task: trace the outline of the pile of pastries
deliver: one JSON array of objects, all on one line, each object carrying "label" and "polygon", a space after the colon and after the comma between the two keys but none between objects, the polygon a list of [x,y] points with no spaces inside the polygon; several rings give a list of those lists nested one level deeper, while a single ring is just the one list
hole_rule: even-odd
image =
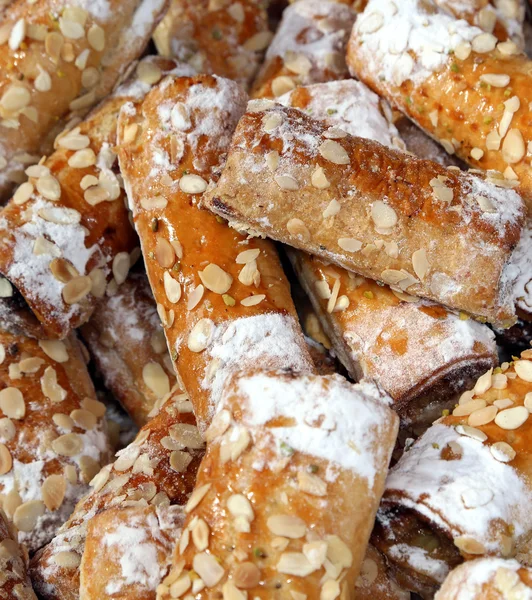
[{"label": "pile of pastries", "polygon": [[532,63],[525,52],[531,38],[524,0],[19,0],[1,0],[0,25],[0,598],[8,600],[523,600],[532,599],[532,219]]}]

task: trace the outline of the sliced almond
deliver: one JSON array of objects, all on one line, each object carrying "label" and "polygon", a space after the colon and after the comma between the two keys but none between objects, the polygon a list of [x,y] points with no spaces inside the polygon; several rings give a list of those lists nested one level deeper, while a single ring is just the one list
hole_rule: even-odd
[{"label": "sliced almond", "polygon": [[292,539],[297,539],[301,538],[306,534],[307,528],[306,523],[300,518],[294,515],[284,515],[281,514],[270,516],[267,521],[267,525],[269,530],[276,535],[286,537]]},{"label": "sliced almond", "polygon": [[54,511],[60,508],[64,499],[66,491],[66,480],[62,475],[52,474],[45,479],[41,487],[41,493],[44,504],[48,510]]},{"label": "sliced almond", "polygon": [[347,152],[341,144],[331,139],[325,141],[319,146],[318,151],[323,158],[334,164],[341,165],[347,165],[351,163],[351,160]]},{"label": "sliced almond", "polygon": [[206,266],[204,270],[198,273],[203,284],[206,288],[218,294],[224,294],[229,291],[233,281],[232,276],[215,264],[211,263]]},{"label": "sliced almond", "polygon": [[23,394],[20,390],[14,387],[8,387],[0,391],[0,408],[6,417],[17,420],[21,419],[25,416],[26,410]]}]

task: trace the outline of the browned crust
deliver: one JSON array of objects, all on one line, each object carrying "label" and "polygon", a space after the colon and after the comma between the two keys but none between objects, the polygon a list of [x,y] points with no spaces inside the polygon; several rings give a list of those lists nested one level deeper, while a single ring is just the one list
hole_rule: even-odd
[{"label": "browned crust", "polygon": [[[229,142],[229,136],[245,106],[245,97],[236,84],[208,76],[166,80],[148,95],[141,108],[122,112],[119,124],[119,152],[121,169],[128,186],[130,202],[134,208],[135,226],[140,238],[150,284],[161,314],[166,315],[165,331],[174,363],[194,406],[200,428],[207,425],[214,412],[209,392],[203,385],[206,370],[211,362],[207,352],[191,351],[187,343],[190,334],[201,319],[210,319],[215,325],[223,327],[239,318],[273,314],[286,315],[294,324],[297,317],[290,294],[290,288],[272,242],[259,240],[247,240],[214,215],[197,207],[198,196],[182,192],[175,183],[185,174],[193,173],[209,180]],[[172,133],[161,139],[159,133],[163,128],[158,111],[160,105],[171,100],[172,104],[182,102],[187,106],[190,90],[199,86],[207,91],[226,85],[234,99],[224,107],[224,114],[213,112],[217,128],[224,124],[217,139],[202,138],[196,151],[184,139],[184,153],[173,161],[168,171],[162,170],[154,176],[149,174],[152,166],[150,157],[154,147],[172,156]],[[215,264],[232,277],[232,282],[228,293],[235,306],[228,305],[221,294],[206,290],[199,304],[190,311],[187,307],[188,299],[195,288],[203,283],[198,272],[209,263]],[[261,252],[257,259],[260,281],[250,285],[240,282],[239,276],[243,266],[234,262],[241,251],[256,248]],[[175,268],[162,267],[157,258],[156,244],[161,240],[178,240],[184,250],[182,259],[172,258]],[[183,295],[177,303],[170,302],[166,294],[163,279],[166,271],[180,282]],[[301,351],[292,359],[305,370],[312,369],[301,332],[294,329],[294,341]],[[165,209],[147,210],[141,204],[142,199],[159,195],[169,201]],[[124,130],[131,126],[139,127],[136,140],[124,142]],[[254,295],[265,297],[256,306],[243,306],[240,301]],[[194,120],[205,113],[191,109],[192,131],[200,124]]]},{"label": "browned crust", "polygon": [[[12,50],[8,44],[9,35],[3,37],[0,65],[0,98],[15,81],[29,92],[30,98],[27,105],[37,110],[35,116],[14,116],[21,122],[18,128],[2,128],[0,142],[2,155],[8,162],[0,180],[0,187],[4,194],[8,193],[14,182],[20,183],[21,162],[13,161],[17,154],[37,155],[36,162],[40,159],[40,153],[49,153],[54,135],[70,117],[83,117],[90,108],[110,93],[130,65],[143,51],[150,38],[152,29],[164,12],[165,6],[164,0],[153,4],[152,21],[151,26],[137,27],[134,34],[131,25],[143,0],[128,2],[113,0],[109,3],[109,12],[95,18],[89,12],[82,37],[78,39],[64,39],[59,30],[58,21],[64,9],[70,6],[66,0],[39,0],[28,7],[25,0],[15,0],[5,9],[2,22],[8,35],[13,26],[22,18],[26,24],[26,32],[32,26],[45,26],[44,35],[54,33],[58,41],[72,45],[57,56],[47,50],[51,47],[50,39],[32,39],[27,35],[17,50]],[[82,80],[83,69],[76,66],[75,60],[85,49],[90,53],[85,68],[103,68],[97,83],[86,89]],[[88,30],[94,25],[102,28],[105,38],[104,49],[97,45],[98,51],[89,42]],[[39,91],[35,86],[35,80],[40,73],[37,64],[50,74],[51,84],[47,91]],[[1,118],[12,118],[13,114],[3,110]],[[76,104],[71,104],[76,98],[83,98]],[[149,14],[144,4],[145,17]],[[13,171],[6,174],[6,169]]]},{"label": "browned crust", "polygon": [[[204,195],[204,204],[238,228],[269,237],[316,255],[369,278],[386,281],[383,271],[403,269],[411,273],[413,253],[432,244],[433,250],[429,259],[432,274],[452,278],[458,287],[449,293],[422,281],[406,288],[410,292],[498,322],[514,319],[508,288],[500,279],[518,239],[524,222],[524,209],[515,193],[492,188],[490,192],[501,199],[499,206],[501,211],[505,194],[516,210],[515,217],[497,224],[484,217],[482,210],[468,199],[477,178],[384,147],[375,142],[347,136],[339,140],[348,164],[338,165],[320,155],[318,149],[326,139],[328,125],[314,120],[294,109],[275,107],[269,110],[249,112],[240,120],[222,176],[216,187]],[[394,209],[398,224],[385,241],[397,241],[402,251],[396,260],[385,253],[348,252],[339,245],[339,238],[357,239],[365,247],[380,237],[370,214],[373,203],[383,199]],[[454,194],[450,205],[434,197],[431,183],[443,176],[448,187]],[[318,189],[310,183],[317,164],[322,168],[330,185],[325,189]],[[333,198],[344,205],[331,223],[321,216]],[[291,177],[297,191],[284,190],[276,179],[277,174]],[[274,174],[267,167],[266,157],[271,152],[279,152],[279,165]],[[281,119],[281,126],[267,134],[262,126],[269,116]],[[294,218],[303,223],[303,233],[289,233],[287,225]],[[459,250],[465,243],[468,249],[468,256]],[[467,210],[467,219],[458,213]]]}]

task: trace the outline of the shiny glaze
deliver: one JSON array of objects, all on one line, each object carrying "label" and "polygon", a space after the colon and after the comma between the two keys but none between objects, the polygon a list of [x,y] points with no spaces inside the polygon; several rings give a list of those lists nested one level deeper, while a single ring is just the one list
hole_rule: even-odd
[{"label": "shiny glaze", "polygon": [[[199,319],[208,318],[218,325],[228,324],[238,318],[273,313],[296,317],[287,279],[281,267],[274,245],[269,240],[253,239],[247,240],[210,212],[197,208],[198,197],[180,191],[176,185],[166,187],[161,180],[163,173],[150,175],[151,165],[148,157],[153,144],[170,153],[170,139],[155,140],[160,126],[156,107],[170,99],[174,103],[180,101],[186,104],[189,91],[193,86],[216,88],[217,80],[210,76],[199,76],[195,78],[174,79],[165,86],[154,89],[147,97],[141,109],[132,118],[123,112],[119,124],[119,132],[132,123],[140,124],[141,134],[135,144],[120,144],[119,152],[121,168],[125,178],[130,180],[132,200],[135,206],[135,225],[140,237],[148,274],[156,302],[175,314],[173,324],[165,330],[174,363],[191,398],[199,424],[208,423],[212,410],[208,391],[202,385],[205,372],[210,360],[206,352],[196,353],[189,350],[186,340]],[[198,153],[195,157],[191,148],[186,146],[183,158],[171,166],[167,174],[176,183],[185,171],[199,174],[208,180],[226,148],[218,147],[216,140],[200,139]],[[183,258],[172,273],[182,284],[183,296],[177,304],[169,303],[162,283],[164,271],[155,258],[155,245],[158,236],[179,240],[183,247]],[[215,263],[234,278],[229,293],[236,302],[234,306],[228,306],[220,295],[207,290],[198,306],[191,310],[187,309],[187,297],[201,282],[198,272],[210,263]],[[258,286],[245,286],[237,279],[243,265],[236,264],[235,260],[240,251],[259,248],[261,253],[257,261],[262,280]],[[140,205],[141,198],[160,195],[168,199],[167,209],[152,211],[143,210]],[[234,126],[243,106],[243,97],[233,106],[223,107],[228,112],[222,116],[226,130]],[[239,301],[251,295],[266,295],[261,303],[251,307],[242,306]],[[192,164],[199,156],[206,167],[201,172]],[[301,336],[301,353],[304,360],[311,364]],[[152,231],[153,218],[157,219],[157,232]]]}]

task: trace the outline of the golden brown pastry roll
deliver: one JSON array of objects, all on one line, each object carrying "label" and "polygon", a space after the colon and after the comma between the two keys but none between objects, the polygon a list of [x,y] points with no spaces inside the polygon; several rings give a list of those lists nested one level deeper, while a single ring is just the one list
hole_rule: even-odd
[{"label": "golden brown pastry roll", "polygon": [[193,404],[199,427],[203,431],[214,414],[225,380],[231,372],[260,364],[265,368],[292,368],[299,371],[312,371],[313,367],[304,342],[290,294],[290,288],[273,245],[268,241],[248,240],[211,213],[199,209],[197,204],[229,144],[235,126],[246,105],[246,96],[235,82],[210,76],[167,79],[151,92],[141,106],[125,105],[119,123],[119,148],[120,164],[146,263],[146,268],[175,367]]},{"label": "golden brown pastry roll", "polygon": [[348,64],[352,72],[441,143],[448,152],[456,155],[475,167],[489,171],[489,178],[502,186],[518,188],[529,205],[532,197],[532,182],[528,144],[532,137],[528,115],[531,100],[530,62],[513,41],[498,42],[496,36],[438,9],[434,1],[407,0],[391,4],[386,0],[371,0],[354,27],[348,50]]},{"label": "golden brown pastry roll", "polygon": [[220,409],[207,433],[207,453],[200,467],[196,487],[185,508],[186,518],[184,531],[176,548],[173,569],[158,589],[160,599],[191,593],[197,600],[224,597],[271,599],[277,595],[313,600],[339,597],[352,598],[397,433],[398,418],[385,404],[390,400],[372,383],[352,385],[339,376],[325,377],[255,371],[234,376],[227,385]]},{"label": "golden brown pastry roll", "polygon": [[[258,99],[239,122],[222,176],[215,187],[204,195],[203,203],[239,230],[255,235],[267,236],[320,257],[359,274],[391,285],[399,291],[427,298],[499,323],[510,323],[515,319],[507,268],[524,222],[525,209],[519,195],[513,191],[495,187],[479,176],[466,174],[386,148],[375,142],[351,136],[337,128],[311,118],[294,109],[268,105]],[[385,252],[391,244],[398,252]],[[382,242],[381,250],[371,250]]]},{"label": "golden brown pastry roll", "polygon": [[175,374],[171,363],[165,338],[157,312],[156,305],[145,273],[130,273],[127,280],[120,286],[114,295],[102,299],[88,323],[83,326],[81,331],[86,344],[107,388],[120,403],[140,428],[146,423],[154,407],[161,404],[176,382]]},{"label": "golden brown pastry roll", "polygon": [[391,471],[387,483],[373,538],[375,544],[408,582],[409,589],[419,592],[438,588],[450,569],[466,559],[487,555],[511,557],[522,538],[531,535],[532,521],[528,508],[532,495],[530,480],[530,445],[528,441],[532,424],[529,411],[532,386],[532,350],[526,350],[516,360],[481,376],[471,391],[463,394],[452,414],[441,418],[418,439]]},{"label": "golden brown pastry roll", "polygon": [[[134,79],[123,86],[78,126],[65,132],[57,139],[55,152],[42,163],[26,169],[30,180],[20,186],[10,202],[0,214],[0,319],[3,328],[41,338],[63,338],[72,330],[88,320],[98,300],[114,291],[126,279],[131,260],[129,255],[138,243],[129,221],[124,192],[120,184],[114,149],[116,138],[116,121],[120,108],[128,99],[141,98],[164,73],[176,68],[176,63],[167,59],[149,58],[139,64]],[[179,71],[189,74],[191,68],[184,66]]]},{"label": "golden brown pastry roll", "polygon": [[445,580],[440,590],[436,593],[435,600],[503,600],[511,598],[529,600],[532,596],[532,570],[525,567],[515,560],[506,560],[498,558],[484,558],[465,563],[454,569]]},{"label": "golden brown pastry roll", "polygon": [[276,34],[266,54],[265,61],[253,85],[251,96],[257,98],[271,98],[280,96],[292,90],[298,85],[305,85],[339,79],[348,75],[345,59],[345,50],[350,31],[356,16],[353,10],[343,4],[326,0],[301,0],[284,10],[283,17]]},{"label": "golden brown pastry roll", "polygon": [[0,578],[0,593],[2,598],[6,600],[37,600],[32,588],[31,582],[28,573],[28,555],[27,550],[24,545],[18,543],[16,527],[10,522],[4,512],[0,510],[0,565],[2,570]]},{"label": "golden brown pastry roll", "polygon": [[0,335],[0,411],[0,490],[3,509],[19,530],[19,538],[32,552],[49,542],[68,517],[79,499],[88,488],[88,483],[103,464],[108,462],[110,450],[104,417],[105,407],[98,401],[84,362],[79,343],[74,335],[62,341],[37,341],[3,332]]},{"label": "golden brown pastry roll", "polygon": [[155,31],[154,40],[160,54],[187,62],[200,73],[220,75],[238,81],[245,86],[249,85],[259,66],[262,55],[272,38],[264,5],[261,0],[240,0],[236,2],[228,0],[171,0],[169,10]]},{"label": "golden brown pastry roll", "polygon": [[361,567],[360,574],[355,584],[355,600],[410,600],[411,596],[410,592],[401,589],[391,575],[388,568],[385,560],[381,553],[370,544],[367,548],[365,557]]},{"label": "golden brown pastry roll", "polygon": [[[83,597],[96,599],[112,595],[111,590],[131,594],[141,598],[153,597],[155,588],[171,561],[171,553],[164,557],[164,549],[169,542],[168,537],[174,542],[180,525],[181,506],[185,504],[193,488],[197,469],[203,455],[204,443],[196,426],[191,404],[181,390],[175,390],[156,416],[141,429],[134,442],[118,453],[115,462],[103,468],[91,481],[92,491],[79,502],[71,516],[52,541],[34,556],[31,567],[32,580],[39,595],[46,599],[74,600],[80,597],[80,571]],[[132,548],[120,546],[120,530],[127,532],[132,528],[137,530],[137,544],[145,543],[144,551],[139,554]],[[101,568],[103,556],[107,556],[108,571]],[[158,557],[148,565],[148,557]],[[127,537],[124,533],[125,546],[136,545],[127,543]],[[121,550],[124,561],[117,557]],[[92,522],[101,513],[101,519]]]},{"label": "golden brown pastry roll", "polygon": [[488,327],[465,316],[458,316],[439,305],[396,292],[371,280],[357,276],[301,252],[289,251],[289,256],[300,281],[308,295],[339,359],[354,379],[370,378],[380,384],[394,400],[394,407],[405,426],[430,425],[456,393],[462,392],[489,368],[498,364],[494,335]]},{"label": "golden brown pastry roll", "polygon": [[24,168],[39,162],[41,155],[50,153],[53,136],[59,132],[66,121],[84,116],[92,106],[108,95],[125,74],[130,65],[143,51],[157,22],[162,16],[166,7],[166,0],[108,0],[92,3],[75,0],[38,0],[29,6],[25,0],[14,0],[3,12],[0,33],[1,50],[0,73],[0,197],[9,193],[14,183],[22,183]]}]

